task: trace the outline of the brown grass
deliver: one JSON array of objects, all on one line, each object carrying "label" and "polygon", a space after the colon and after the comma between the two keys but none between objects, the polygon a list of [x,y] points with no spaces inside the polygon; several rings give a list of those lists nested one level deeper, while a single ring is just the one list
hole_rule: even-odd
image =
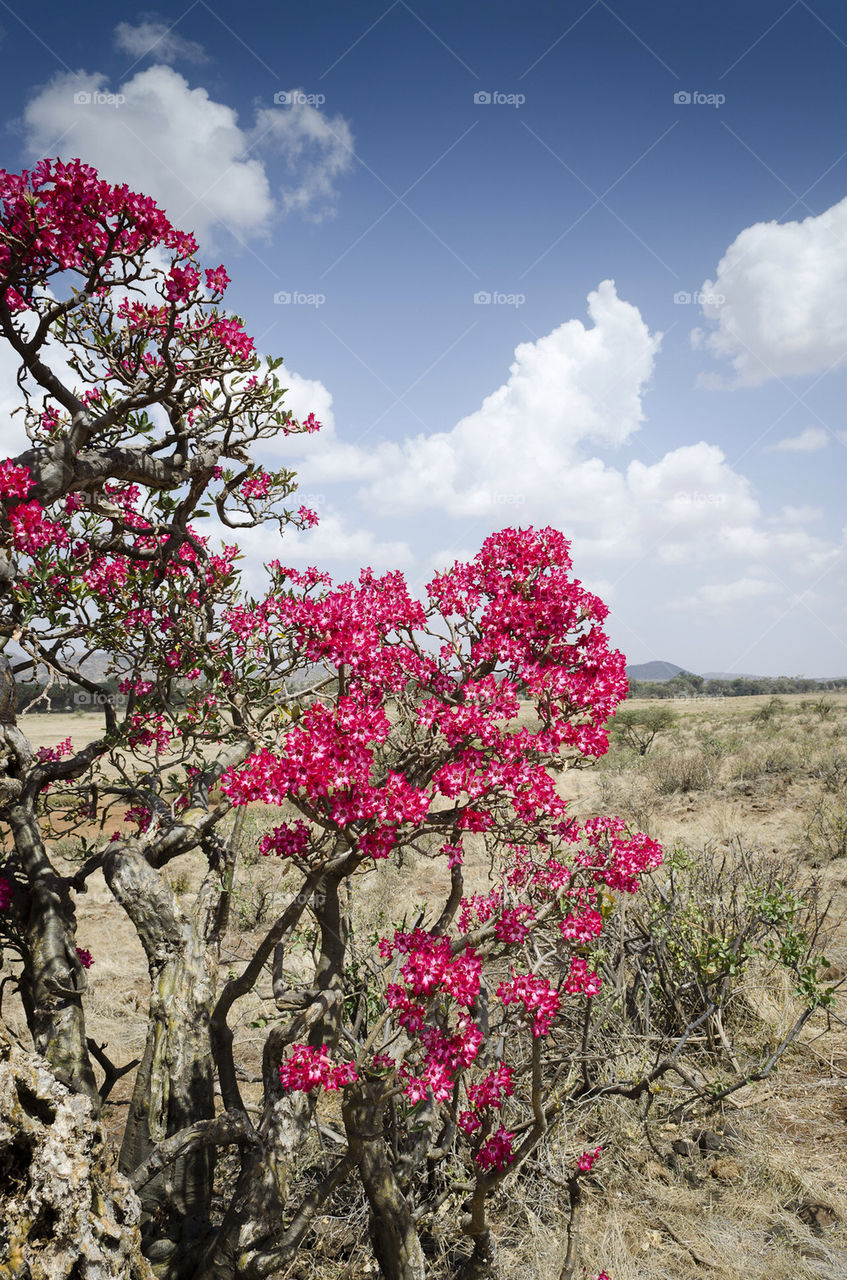
[{"label": "brown grass", "polygon": [[[740,1091],[723,1114],[740,1135],[734,1149],[703,1156],[674,1157],[671,1142],[690,1137],[694,1121],[651,1129],[649,1137],[631,1108],[609,1107],[602,1117],[607,1154],[589,1187],[583,1221],[581,1262],[590,1276],[605,1268],[614,1280],[843,1280],[847,1277],[847,1034],[843,1023],[817,1014],[776,1075]],[[721,852],[740,838],[781,867],[816,867],[838,917],[847,915],[847,843],[840,844],[841,820],[847,841],[847,694],[834,694],[832,714],[821,716],[804,696],[787,696],[771,716],[759,716],[767,697],[673,703],[678,723],[641,758],[617,744],[593,769],[565,771],[560,785],[577,815],[613,811],[663,841]],[[98,874],[81,904],[79,942],[96,956],[90,975],[90,1033],[121,1062],[139,1054],[144,1036],[147,978],[144,952]],[[543,1171],[530,1183],[507,1180],[497,1205],[499,1256],[504,1280],[560,1280],[566,1225],[559,1185],[576,1136],[564,1134],[543,1153]],[[361,877],[361,933],[397,921],[445,884],[440,864],[411,858],[402,869],[381,866]],[[289,887],[286,867],[274,859],[246,858],[222,970],[244,962]],[[273,1009],[267,975],[241,1008],[235,1035],[247,1102],[256,1103],[263,1030],[251,1025]],[[753,1025],[777,1030],[788,1025],[795,1001],[787,985],[758,984],[754,974],[743,993]],[[98,716],[28,716],[21,725],[37,747],[71,736],[78,747],[102,729]],[[188,855],[173,862],[167,873],[179,893],[195,892],[204,869],[200,856]],[[116,1132],[124,1123],[132,1078],[121,1079],[108,1108]],[[847,970],[847,929],[840,924],[827,950],[834,974]],[[486,868],[481,857],[469,860],[468,893],[485,884]],[[278,816],[251,812],[249,837],[253,844]],[[847,998],[839,993],[838,1018],[847,1018]],[[304,958],[310,941],[304,935],[299,944]]]}]

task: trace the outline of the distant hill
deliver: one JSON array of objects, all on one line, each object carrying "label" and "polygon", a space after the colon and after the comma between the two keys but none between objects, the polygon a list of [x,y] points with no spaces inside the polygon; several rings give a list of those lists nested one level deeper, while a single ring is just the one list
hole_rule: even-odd
[{"label": "distant hill", "polygon": [[635,680],[660,683],[667,681],[682,673],[684,669],[670,662],[657,660],[645,663],[629,665],[626,668],[626,675],[631,680]]}]

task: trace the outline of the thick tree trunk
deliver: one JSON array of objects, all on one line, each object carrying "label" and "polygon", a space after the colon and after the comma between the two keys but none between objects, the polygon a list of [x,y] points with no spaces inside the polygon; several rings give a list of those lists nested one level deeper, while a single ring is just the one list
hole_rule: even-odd
[{"label": "thick tree trunk", "polygon": [[[143,1060],[139,1067],[119,1161],[120,1171],[131,1175],[160,1141],[198,1121],[214,1117],[214,1077],[209,1035],[209,1021],[215,993],[216,960],[196,922],[180,908],[169,885],[147,861],[139,849],[123,845],[106,857],[104,872],[111,890],[132,919],[147,954],[151,981],[148,1033]],[[182,1254],[208,1232],[214,1161],[209,1147],[182,1156],[144,1187],[140,1195],[147,1219],[155,1215],[157,1243],[152,1247],[157,1261]]]},{"label": "thick tree trunk", "polygon": [[365,1085],[346,1091],[342,1111],[350,1152],[357,1165],[370,1208],[370,1234],[375,1257],[385,1280],[425,1280],[425,1264],[423,1252],[411,1212],[394,1175],[382,1131],[382,1104],[372,1088]]},{"label": "thick tree trunk", "polygon": [[87,1098],[59,1083],[43,1057],[23,1052],[0,1031],[0,1276],[13,1280],[57,1280],[74,1276],[74,1280],[153,1280],[153,1273],[141,1253],[140,1204],[125,1178],[113,1170],[104,1134]]},{"label": "thick tree trunk", "polygon": [[22,994],[36,1050],[48,1061],[57,1078],[73,1090],[87,1096],[97,1113],[100,1100],[87,1047],[84,1015],[81,997],[85,987],[85,973],[76,954],[74,909],[68,892],[47,856],[35,814],[27,802],[8,805],[5,811],[21,866],[29,881],[30,907],[24,926],[25,939],[30,955],[30,962],[25,969]]}]

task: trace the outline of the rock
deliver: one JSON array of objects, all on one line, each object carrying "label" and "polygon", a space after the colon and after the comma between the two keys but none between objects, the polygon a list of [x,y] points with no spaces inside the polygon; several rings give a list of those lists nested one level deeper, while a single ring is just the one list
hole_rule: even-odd
[{"label": "rock", "polygon": [[709,1153],[725,1151],[732,1148],[738,1141],[738,1133],[732,1126],[726,1125],[721,1132],[710,1130],[700,1130],[694,1135],[694,1139],[697,1143],[701,1152],[705,1155]]},{"label": "rock", "polygon": [[722,1182],[734,1183],[742,1180],[744,1175],[742,1169],[736,1161],[728,1157],[720,1157],[714,1161],[710,1170],[711,1176]]},{"label": "rock", "polygon": [[797,1216],[809,1227],[813,1234],[821,1237],[825,1229],[833,1225],[838,1220],[835,1212],[830,1206],[820,1203],[805,1203],[796,1207]]},{"label": "rock", "polygon": [[697,1143],[688,1139],[675,1139],[671,1145],[673,1150],[676,1154],[686,1158],[691,1158],[700,1155],[700,1149]]},{"label": "rock", "polygon": [[0,1277],[7,1280],[154,1280],[153,1273],[141,1253],[140,1205],[127,1180],[111,1168],[103,1129],[94,1116],[90,1102],[58,1082],[43,1059],[14,1045],[0,1026],[0,1261]]}]

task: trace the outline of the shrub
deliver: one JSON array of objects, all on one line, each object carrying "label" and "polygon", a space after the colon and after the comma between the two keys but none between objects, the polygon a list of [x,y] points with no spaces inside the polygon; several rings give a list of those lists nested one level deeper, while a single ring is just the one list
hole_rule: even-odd
[{"label": "shrub", "polygon": [[670,707],[653,707],[642,709],[625,708],[616,712],[612,725],[613,735],[639,755],[644,756],[658,735],[669,731],[676,725],[677,719],[675,712]]}]

